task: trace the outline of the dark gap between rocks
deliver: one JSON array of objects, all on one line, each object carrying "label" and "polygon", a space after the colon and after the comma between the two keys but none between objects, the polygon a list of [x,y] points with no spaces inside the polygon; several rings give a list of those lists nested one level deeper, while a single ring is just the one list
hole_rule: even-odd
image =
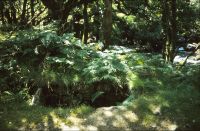
[{"label": "dark gap between rocks", "polygon": [[[63,88],[56,87],[56,85],[54,85],[55,88],[48,89],[47,87],[42,88],[42,90],[40,94],[35,93],[34,96],[36,99],[40,99],[34,101],[40,101],[40,105],[41,104],[45,106],[56,107],[65,107],[74,106],[78,105],[83,104],[89,105],[95,108],[102,107],[116,106],[117,105],[121,103],[130,95],[130,91],[128,87],[117,87],[108,83],[96,82],[93,86],[92,88],[88,88],[88,90],[84,89],[74,90],[70,90],[70,92],[65,90],[66,88],[61,87]],[[92,95],[96,93],[97,92],[99,91],[103,92],[102,94],[98,96],[95,100],[92,101]],[[73,88],[74,87],[70,88],[73,89]]]}]

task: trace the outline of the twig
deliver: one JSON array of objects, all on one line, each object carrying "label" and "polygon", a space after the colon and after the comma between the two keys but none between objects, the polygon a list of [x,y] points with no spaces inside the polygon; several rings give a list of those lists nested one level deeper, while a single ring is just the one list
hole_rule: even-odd
[{"label": "twig", "polygon": [[186,64],[189,57],[195,54],[195,53],[200,47],[200,45],[199,45],[194,49],[196,50],[192,50],[194,51],[188,55],[185,59],[183,63],[183,64],[180,65],[180,70],[184,65],[185,67],[185,63]]},{"label": "twig", "polygon": [[[25,26],[26,26],[32,22],[32,20],[33,20],[40,16],[47,8],[45,6],[45,9],[40,12],[40,13],[35,16],[24,25]],[[10,35],[5,39],[8,39],[13,35],[14,31],[11,31]],[[18,27],[17,26],[12,30],[16,30]]]}]

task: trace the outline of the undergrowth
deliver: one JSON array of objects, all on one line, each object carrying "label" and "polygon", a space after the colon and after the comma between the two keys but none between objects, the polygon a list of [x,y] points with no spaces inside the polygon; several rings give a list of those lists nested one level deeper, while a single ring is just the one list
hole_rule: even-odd
[{"label": "undergrowth", "polygon": [[182,80],[187,81],[192,84],[191,86],[199,87],[198,82],[198,75],[191,77],[193,75],[198,74],[198,67],[186,67],[181,70],[176,69],[173,65],[166,64],[159,54],[141,53],[136,53],[133,49],[117,46],[110,46],[110,48],[104,51],[100,51],[103,48],[102,43],[91,43],[87,45],[82,44],[82,42],[71,34],[65,34],[61,36],[57,35],[54,29],[48,26],[41,29],[35,29],[20,31],[16,33],[16,37],[6,40],[0,43],[0,51],[1,55],[0,64],[0,72],[1,92],[8,91],[16,93],[20,92],[25,99],[30,98],[38,88],[44,88],[48,90],[46,93],[46,99],[50,99],[49,94],[51,94],[55,103],[65,105],[78,105],[85,102],[87,104],[93,102],[97,98],[104,94],[112,92],[114,94],[118,94],[123,93],[123,89],[126,89],[127,97],[131,94],[137,95],[157,91],[162,88],[173,88],[173,85],[179,84],[178,85],[182,86]]},{"label": "undergrowth", "polygon": [[[52,28],[48,30],[46,29],[35,29],[16,32],[15,36],[7,40],[0,41],[0,116],[0,128],[15,129],[24,125],[28,127],[26,129],[36,128],[41,121],[47,124],[48,122],[52,123],[52,119],[58,121],[53,121],[56,129],[60,123],[73,124],[65,117],[71,116],[83,118],[91,113],[94,109],[88,105],[105,95],[103,102],[109,101],[109,97],[113,97],[113,94],[119,97],[119,95],[125,93],[126,100],[121,103],[115,103],[115,105],[120,105],[125,106],[136,112],[140,119],[138,123],[144,126],[159,125],[161,119],[170,120],[180,125],[183,129],[187,129],[187,123],[190,126],[199,124],[200,120],[196,118],[199,113],[199,94],[200,89],[199,80],[200,69],[199,66],[186,66],[181,69],[177,68],[173,65],[165,63],[161,55],[157,54],[143,53],[137,53],[132,49],[119,46],[110,46],[106,51],[101,51],[102,47],[102,43],[91,43],[87,45],[83,45],[80,40],[74,37],[73,34],[65,34],[59,37]],[[44,95],[49,101],[53,101],[59,106],[64,106],[69,108],[55,108],[39,106],[29,106],[31,97],[38,88],[48,89]]]}]

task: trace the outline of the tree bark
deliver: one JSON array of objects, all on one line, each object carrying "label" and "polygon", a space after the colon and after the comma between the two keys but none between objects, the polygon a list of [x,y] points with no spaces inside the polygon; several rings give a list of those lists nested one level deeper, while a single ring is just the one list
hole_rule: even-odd
[{"label": "tree bark", "polygon": [[84,4],[83,16],[84,18],[84,25],[83,38],[83,43],[86,44],[87,44],[88,36],[88,27],[89,29],[88,15],[87,8],[88,4],[86,1]]},{"label": "tree bark", "polygon": [[41,0],[44,5],[48,8],[48,15],[51,19],[56,20],[62,19],[61,18],[64,12],[62,12],[62,8],[60,7],[63,3],[64,6],[64,4],[62,0]]},{"label": "tree bark", "polygon": [[27,0],[24,0],[23,5],[23,7],[21,17],[21,24],[25,24],[26,20],[25,21],[26,10]]},{"label": "tree bark", "polygon": [[9,9],[6,9],[4,13],[5,16],[7,20],[8,24],[12,24],[12,20]]},{"label": "tree bark", "polygon": [[17,18],[16,17],[17,13],[16,15],[16,10],[14,6],[15,1],[9,0],[9,3],[11,11],[12,23],[15,24],[17,23]]},{"label": "tree bark", "polygon": [[171,51],[172,52],[170,58],[171,56],[171,62],[173,62],[173,60],[175,56],[174,57],[175,52],[175,48],[177,40],[177,30],[176,26],[177,28],[176,21],[176,16],[177,18],[176,11],[177,9],[176,0],[172,0],[171,3],[171,21],[170,19],[171,23],[171,36],[172,38]]},{"label": "tree bark", "polygon": [[61,34],[65,32],[67,28],[68,22],[67,24],[67,19],[70,13],[75,7],[79,7],[85,3],[90,3],[97,0],[69,0],[64,2],[63,0],[41,0],[43,4],[47,7],[52,14],[54,20],[55,19],[62,21],[60,23],[60,28],[58,32],[58,34]]},{"label": "tree bark", "polygon": [[30,0],[30,4],[31,12],[31,24],[34,25],[35,25],[35,21],[34,16],[35,13],[34,8],[34,0]]},{"label": "tree bark", "polygon": [[94,22],[96,26],[95,25],[96,29],[95,31],[96,41],[99,41],[100,37],[100,29],[101,25],[100,18],[101,20],[100,15],[100,8],[99,1],[96,1],[96,9],[95,13]]},{"label": "tree bark", "polygon": [[162,7],[163,11],[162,16],[162,21],[164,32],[166,37],[166,41],[163,49],[163,58],[164,58],[166,62],[173,62],[175,52],[176,36],[176,0],[163,0],[162,3]]},{"label": "tree bark", "polygon": [[104,45],[104,49],[108,48],[111,43],[112,26],[112,0],[104,0],[105,8],[104,12],[103,25],[103,31]]},{"label": "tree bark", "polygon": [[4,5],[3,0],[0,0],[0,12],[2,24],[3,26],[5,24],[4,11]]}]

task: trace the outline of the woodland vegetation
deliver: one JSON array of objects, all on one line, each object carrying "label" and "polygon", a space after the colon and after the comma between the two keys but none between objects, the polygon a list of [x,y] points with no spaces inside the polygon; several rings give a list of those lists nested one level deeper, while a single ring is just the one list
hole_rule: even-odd
[{"label": "woodland vegetation", "polygon": [[0,0],[0,130],[16,129],[23,130],[33,129],[38,130],[116,130],[128,129],[133,130],[187,130],[200,129],[200,16],[200,4],[199,0]]}]

